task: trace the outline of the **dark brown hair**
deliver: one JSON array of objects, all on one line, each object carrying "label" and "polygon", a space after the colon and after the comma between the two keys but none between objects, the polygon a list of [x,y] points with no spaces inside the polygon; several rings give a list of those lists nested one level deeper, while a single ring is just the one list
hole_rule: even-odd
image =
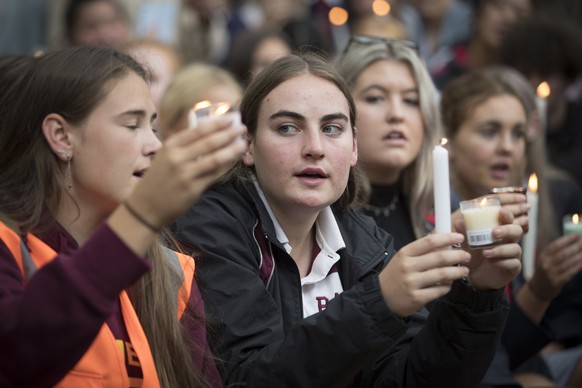
[{"label": "dark brown hair", "polygon": [[461,126],[473,112],[476,107],[492,97],[502,95],[510,95],[516,98],[521,104],[525,112],[528,112],[527,106],[522,97],[505,79],[494,77],[486,72],[478,71],[474,71],[465,74],[454,80],[447,86],[443,92],[441,103],[441,113],[446,135],[450,139],[454,138]]},{"label": "dark brown hair", "polygon": [[[65,184],[63,164],[51,150],[41,130],[44,118],[51,113],[57,113],[70,123],[81,127],[93,111],[107,96],[117,82],[129,74],[136,74],[146,81],[146,74],[143,68],[129,56],[111,49],[84,48],[79,47],[62,49],[47,53],[26,68],[24,75],[14,82],[1,98],[0,105],[7,105],[0,132],[0,219],[24,233],[41,230],[56,214],[63,195],[69,195]],[[181,275],[174,270],[160,244],[153,244],[147,256],[152,260],[152,270],[135,284],[130,291],[132,301],[148,339],[162,386],[172,387],[185,386],[194,387],[201,386],[204,378],[193,361],[192,355],[196,350],[178,319],[176,293],[182,283]],[[186,312],[182,319],[199,319]]]},{"label": "dark brown hair", "polygon": [[[353,135],[355,136],[355,105],[349,89],[344,80],[329,62],[320,55],[312,51],[305,51],[299,53],[287,55],[277,60],[260,72],[247,88],[243,96],[240,107],[242,120],[247,127],[250,138],[254,137],[257,129],[258,113],[263,100],[271,91],[284,82],[305,74],[310,74],[335,84],[345,97],[349,107],[349,117]],[[356,200],[360,198],[360,192],[359,171],[352,167],[350,171],[347,186],[340,198],[336,201],[335,206],[343,212]],[[240,162],[221,180],[228,180],[236,176],[243,179],[249,179],[252,170]]]}]

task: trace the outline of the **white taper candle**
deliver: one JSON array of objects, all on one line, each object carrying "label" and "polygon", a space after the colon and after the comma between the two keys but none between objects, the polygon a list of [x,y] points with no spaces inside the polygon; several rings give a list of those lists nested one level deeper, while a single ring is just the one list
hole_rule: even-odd
[{"label": "white taper candle", "polygon": [[435,232],[440,233],[446,233],[451,232],[451,216],[449,166],[449,152],[442,145],[446,144],[447,140],[442,138],[441,144],[434,147],[433,154],[434,199],[435,219]]}]

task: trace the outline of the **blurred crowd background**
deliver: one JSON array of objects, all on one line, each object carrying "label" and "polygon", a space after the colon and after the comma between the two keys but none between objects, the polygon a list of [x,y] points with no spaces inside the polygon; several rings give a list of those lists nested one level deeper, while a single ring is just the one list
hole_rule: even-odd
[{"label": "blurred crowd background", "polygon": [[256,73],[277,57],[302,47],[308,47],[333,57],[342,51],[354,33],[393,39],[405,39],[416,43],[420,55],[439,90],[443,90],[449,81],[470,70],[496,65],[510,66],[521,72],[535,88],[545,80],[552,93],[547,99],[547,144],[551,163],[568,172],[582,187],[582,137],[578,134],[582,119],[582,51],[582,1],[573,0],[19,0],[0,0],[0,57],[11,55],[34,55],[48,49],[65,45],[112,46],[130,53],[151,70],[151,87],[155,102],[159,104],[174,75],[191,64],[205,64],[227,71],[243,88]]},{"label": "blurred crowd background", "polygon": [[[343,0],[65,0],[0,0],[0,56],[15,54],[29,54],[37,50],[69,44],[122,46],[135,39],[156,40],[175,49],[183,64],[200,61],[221,65],[243,58],[234,58],[235,53],[241,54],[258,37],[250,38],[251,33],[270,31],[284,36],[293,49],[307,44],[333,54],[344,48],[351,33],[359,33],[409,39],[419,43],[421,57],[425,59],[432,73],[437,72],[450,59],[452,50],[457,44],[469,41],[482,22],[492,38],[501,38],[508,33],[511,25],[530,14],[544,15],[555,24],[567,22],[580,26],[582,21],[582,3],[577,0]],[[498,9],[497,15],[484,15],[479,21],[474,18],[479,7],[483,7],[487,3],[495,4]]]}]

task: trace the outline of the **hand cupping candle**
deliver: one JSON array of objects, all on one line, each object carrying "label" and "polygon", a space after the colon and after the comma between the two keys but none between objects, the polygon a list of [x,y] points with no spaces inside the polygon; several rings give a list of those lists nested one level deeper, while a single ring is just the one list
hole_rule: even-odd
[{"label": "hand cupping candle", "polygon": [[500,225],[499,220],[499,214],[501,207],[499,199],[491,197],[485,197],[485,198],[463,201],[460,204],[462,214],[465,222],[467,238],[467,242],[471,248],[484,248],[493,245],[495,241],[492,235],[493,228]]}]

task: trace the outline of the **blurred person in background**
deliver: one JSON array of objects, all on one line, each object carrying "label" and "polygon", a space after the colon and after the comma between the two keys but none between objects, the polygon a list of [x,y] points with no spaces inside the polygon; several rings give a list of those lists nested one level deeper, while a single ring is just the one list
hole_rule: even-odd
[{"label": "blurred person in background", "polygon": [[471,8],[464,2],[457,0],[409,0],[407,4],[403,4],[399,9],[399,14],[407,29],[408,38],[419,45],[419,54],[426,64],[429,73],[433,74],[453,58],[452,49],[455,45],[468,40],[471,34],[470,22],[471,18]]},{"label": "blurred person in background", "polygon": [[436,85],[441,90],[452,80],[470,70],[478,69],[499,63],[499,51],[502,41],[514,23],[530,14],[532,10],[531,0],[476,0],[472,20],[472,32],[468,41],[454,45],[452,58],[437,69],[433,69],[431,74]]},{"label": "blurred person in background", "polygon": [[407,39],[408,37],[405,25],[396,18],[389,15],[384,16],[370,15],[365,15],[354,20],[350,27],[352,35],[363,35],[382,38],[403,39]]},{"label": "blurred person in background", "polygon": [[[561,237],[561,221],[564,214],[582,212],[582,197],[572,182],[549,177],[543,164],[543,149],[534,133],[540,133],[535,126],[536,105],[533,90],[527,81],[517,71],[507,68],[490,68],[479,71],[472,71],[451,82],[444,91],[442,101],[443,121],[450,141],[451,175],[453,186],[462,199],[486,195],[495,187],[522,186],[528,170],[535,166],[539,175],[539,215],[537,223],[537,258],[531,279],[521,278],[512,282],[510,314],[502,338],[502,343],[482,384],[486,386],[528,386],[579,386],[581,382],[573,374],[582,354],[582,349],[575,348],[560,352],[565,346],[555,347],[559,342],[580,341],[581,324],[580,303],[575,301],[582,290],[582,241],[576,233]],[[552,348],[554,353],[551,357],[542,359],[539,352]],[[563,325],[564,319],[572,321],[568,326]]]},{"label": "blurred person in background", "polygon": [[66,7],[64,16],[65,32],[67,38],[68,44],[75,46],[102,47],[108,47],[119,48],[131,40],[132,36],[132,27],[126,9],[116,0],[70,0]]},{"label": "blurred person in background", "polygon": [[189,64],[195,62],[203,62],[215,64],[222,64],[226,57],[231,44],[230,34],[228,28],[228,24],[230,8],[230,2],[226,0],[182,0],[179,13],[178,51],[185,64]]},{"label": "blurred person in background", "polygon": [[292,49],[290,40],[284,33],[277,30],[266,28],[260,28],[243,32],[239,37],[237,37],[226,61],[225,66],[237,79],[243,85],[247,85],[262,69],[275,60],[284,55],[291,53]]},{"label": "blurred person in background", "polygon": [[176,52],[171,46],[156,40],[150,39],[140,39],[131,41],[123,47],[123,50],[131,56],[143,66],[148,72],[148,85],[151,91],[153,100],[158,110],[159,109],[162,97],[175,74],[181,69],[181,61]]},{"label": "blurred person in background", "polygon": [[582,187],[582,120],[582,102],[568,99],[567,90],[582,73],[582,28],[570,22],[568,18],[563,18],[558,22],[555,17],[541,15],[526,20],[516,25],[501,45],[500,54],[501,62],[518,70],[528,79],[534,88],[544,81],[549,85],[550,93],[547,99],[547,111],[545,124],[546,132],[546,143],[549,161],[555,166],[570,174],[577,184]]},{"label": "blurred person in background", "polygon": [[363,207],[364,212],[375,219],[376,223],[395,237],[395,248],[399,249],[419,238],[431,233],[434,225],[429,221],[433,215],[433,183],[431,150],[443,136],[438,107],[437,93],[428,73],[417,53],[413,42],[388,40],[363,36],[352,36],[350,43],[336,61],[336,68],[349,84],[357,109],[356,127],[358,131],[359,166],[367,176],[369,196]]},{"label": "blurred person in background", "polygon": [[202,101],[209,101],[213,103],[226,102],[232,106],[237,106],[242,93],[242,87],[229,72],[215,65],[196,63],[187,66],[175,75],[162,97],[159,112],[159,119],[160,137],[164,139],[188,127],[188,113],[195,104]]}]

